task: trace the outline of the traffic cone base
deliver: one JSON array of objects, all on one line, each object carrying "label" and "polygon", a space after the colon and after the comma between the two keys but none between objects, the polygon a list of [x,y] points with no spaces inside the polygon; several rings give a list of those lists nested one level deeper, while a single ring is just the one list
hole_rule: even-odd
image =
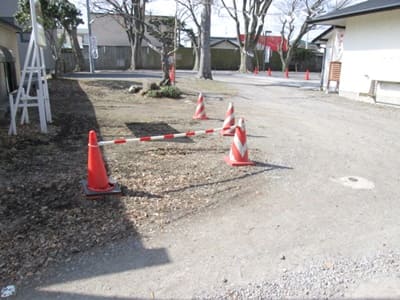
[{"label": "traffic cone base", "polygon": [[227,157],[224,157],[225,162],[230,165],[233,166],[244,166],[255,165],[255,163],[251,161],[246,161],[242,162],[236,161],[231,160],[229,156],[225,156]]},{"label": "traffic cone base", "polygon": [[201,115],[199,116],[193,116],[193,119],[202,120],[208,120],[209,118],[205,115]]},{"label": "traffic cone base", "polygon": [[[114,196],[122,195],[122,191],[117,183],[109,183],[109,187],[103,190],[93,190],[93,188],[88,187],[88,185],[87,180],[82,180],[81,183],[83,190],[83,192],[87,198],[93,199],[100,198],[110,195],[116,195]],[[112,182],[112,178],[109,178],[109,181]]]}]

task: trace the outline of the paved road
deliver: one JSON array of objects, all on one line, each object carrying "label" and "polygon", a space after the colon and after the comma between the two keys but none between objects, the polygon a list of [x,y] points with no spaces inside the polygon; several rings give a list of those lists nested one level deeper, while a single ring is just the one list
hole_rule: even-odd
[{"label": "paved road", "polygon": [[[351,101],[303,88],[319,83],[317,78],[311,84],[298,80],[302,88],[284,87],[271,80],[247,75],[217,73],[214,79],[229,82],[241,91],[234,100],[236,116],[245,115],[250,152],[256,148],[267,163],[284,167],[267,171],[255,182],[254,192],[242,199],[233,199],[229,206],[205,212],[190,220],[182,220],[169,227],[167,231],[148,238],[144,237],[140,244],[130,240],[113,245],[103,250],[80,256],[50,272],[51,276],[40,288],[20,292],[20,299],[101,299],[191,298],[194,294],[199,296],[223,294],[228,289],[236,289],[249,283],[274,282],[282,283],[290,294],[298,297],[317,296],[353,297],[384,296],[400,297],[400,266],[396,259],[386,261],[386,257],[397,257],[400,246],[399,160],[400,142],[398,131],[400,127],[400,109]],[[297,287],[322,282],[318,270],[334,270],[328,284],[307,292]],[[329,282],[337,285],[328,290]],[[272,295],[282,295],[275,291]]]}]

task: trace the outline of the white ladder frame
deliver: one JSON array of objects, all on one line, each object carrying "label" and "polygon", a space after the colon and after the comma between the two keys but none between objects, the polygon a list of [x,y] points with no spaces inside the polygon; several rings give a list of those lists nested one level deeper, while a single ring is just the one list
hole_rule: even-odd
[{"label": "white ladder frame", "polygon": [[[16,121],[17,117],[18,109],[22,107],[21,122],[20,120],[21,125],[30,122],[28,107],[38,107],[40,122],[40,128],[42,133],[47,133],[47,122],[52,122],[52,118],[46,74],[46,70],[44,56],[42,47],[39,46],[37,42],[36,23],[35,25],[36,16],[32,1],[31,2],[31,10],[32,26],[33,30],[31,34],[29,44],[19,85],[17,92],[9,94],[10,110],[10,125],[8,135],[16,135],[17,133]],[[32,83],[33,76],[35,73],[37,80],[36,95],[31,95]]]}]

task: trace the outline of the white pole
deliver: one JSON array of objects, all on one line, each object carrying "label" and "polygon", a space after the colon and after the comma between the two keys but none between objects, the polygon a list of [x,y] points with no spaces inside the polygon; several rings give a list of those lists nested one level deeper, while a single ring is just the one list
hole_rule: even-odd
[{"label": "white pole", "polygon": [[92,48],[92,43],[91,36],[92,38],[91,26],[90,15],[90,11],[89,0],[86,0],[87,14],[88,33],[89,38],[88,45],[88,53],[89,61],[90,73],[94,73],[95,71],[95,69],[92,54],[93,49]]}]

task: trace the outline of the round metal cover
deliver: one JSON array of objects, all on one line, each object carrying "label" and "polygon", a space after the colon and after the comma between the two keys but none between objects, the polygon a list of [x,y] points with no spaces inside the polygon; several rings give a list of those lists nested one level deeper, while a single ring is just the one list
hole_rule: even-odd
[{"label": "round metal cover", "polygon": [[345,176],[347,177],[335,178],[331,180],[335,182],[341,184],[344,186],[349,187],[355,189],[372,189],[376,188],[373,182],[361,177],[355,176]]}]

